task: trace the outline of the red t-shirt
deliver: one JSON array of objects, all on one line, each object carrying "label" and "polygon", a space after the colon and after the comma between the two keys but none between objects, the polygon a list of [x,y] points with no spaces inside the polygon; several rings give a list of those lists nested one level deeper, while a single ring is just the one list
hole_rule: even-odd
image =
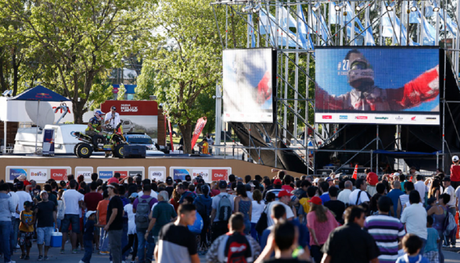
[{"label": "red t-shirt", "polygon": [[378,182],[378,177],[376,173],[372,172],[368,173],[368,174],[366,178],[366,181],[370,184],[368,185],[375,186]]},{"label": "red t-shirt", "polygon": [[458,165],[452,164],[450,170],[451,178],[450,176],[451,181],[455,181],[456,182],[460,181],[460,165]]},{"label": "red t-shirt", "polygon": [[91,192],[84,195],[84,201],[89,212],[90,211],[96,211],[97,209],[98,204],[103,198],[101,194],[96,192]]},{"label": "red t-shirt", "polygon": [[117,183],[118,185],[119,181],[117,178],[113,177],[108,180],[108,184],[115,183]]}]

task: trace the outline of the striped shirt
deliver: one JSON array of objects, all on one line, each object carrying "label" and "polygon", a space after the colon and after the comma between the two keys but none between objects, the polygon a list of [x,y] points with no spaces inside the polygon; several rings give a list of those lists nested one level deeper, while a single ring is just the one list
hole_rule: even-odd
[{"label": "striped shirt", "polygon": [[390,262],[394,263],[398,258],[398,245],[399,239],[402,239],[406,233],[402,224],[399,219],[386,215],[374,215],[366,218],[364,227],[368,232],[374,239],[376,243],[380,250],[381,255],[378,258],[380,262],[385,263]]}]

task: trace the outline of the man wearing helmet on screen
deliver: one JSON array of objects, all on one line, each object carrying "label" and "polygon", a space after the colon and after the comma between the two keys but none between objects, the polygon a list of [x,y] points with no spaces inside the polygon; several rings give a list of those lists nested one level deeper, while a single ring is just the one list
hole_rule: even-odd
[{"label": "man wearing helmet on screen", "polygon": [[383,89],[374,85],[374,71],[372,66],[360,51],[355,49],[348,52],[345,59],[349,61],[349,69],[347,73],[347,79],[349,84],[353,89],[348,93],[337,96],[330,95],[324,90],[316,85],[316,109],[321,110],[343,110],[366,111],[399,111],[418,106],[423,103],[435,99],[439,94],[439,70],[437,66],[423,73],[400,88],[392,89]]},{"label": "man wearing helmet on screen", "polygon": [[85,131],[86,135],[93,136],[97,134],[100,134],[102,121],[103,120],[102,117],[103,113],[99,110],[97,110],[94,112],[94,116],[89,120],[88,125],[88,126]]}]

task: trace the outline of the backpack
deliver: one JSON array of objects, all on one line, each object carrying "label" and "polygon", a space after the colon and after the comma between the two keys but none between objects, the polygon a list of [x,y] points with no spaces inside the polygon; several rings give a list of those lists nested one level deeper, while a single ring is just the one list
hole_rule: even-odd
[{"label": "backpack", "polygon": [[150,198],[144,199],[138,196],[138,202],[136,210],[135,221],[136,227],[141,229],[145,228],[149,228],[148,227],[150,221],[148,217],[151,209],[149,204],[153,197],[148,197]]},{"label": "backpack", "polygon": [[445,218],[443,224],[444,235],[449,236],[451,231],[457,226],[456,223],[455,218],[451,213],[447,211],[446,213],[447,213]]},{"label": "backpack", "polygon": [[219,221],[222,221],[227,222],[232,214],[232,204],[229,198],[229,195],[221,195],[220,201],[219,201],[217,209],[217,217]]},{"label": "backpack", "polygon": [[236,232],[230,235],[229,234],[225,243],[224,258],[226,258],[228,263],[248,263],[247,259],[254,257],[253,253],[252,248],[246,236]]},{"label": "backpack", "polygon": [[268,220],[266,211],[267,207],[267,204],[264,208],[263,212],[262,212],[260,217],[257,223],[256,224],[255,230],[260,234],[258,235],[262,235],[262,233],[266,228],[267,230],[268,224]]}]

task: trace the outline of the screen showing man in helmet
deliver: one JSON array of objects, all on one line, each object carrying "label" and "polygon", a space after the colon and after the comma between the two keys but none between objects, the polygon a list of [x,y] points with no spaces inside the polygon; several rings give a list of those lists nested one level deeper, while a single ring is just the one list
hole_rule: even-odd
[{"label": "screen showing man in helmet", "polygon": [[[316,50],[316,71],[315,104],[317,121],[330,122],[336,118],[338,122],[393,123],[396,118],[403,122],[401,115],[407,114],[415,116],[415,113],[427,114],[423,119],[435,117],[425,117],[439,115],[439,50],[432,48],[362,48],[358,49],[342,48],[321,48]],[[325,119],[323,113],[337,113],[338,115],[328,115]],[[349,115],[343,115],[347,113],[357,113],[363,116]],[[370,115],[362,115],[363,112],[373,113]],[[385,115],[381,113],[393,113],[393,115]]]}]

